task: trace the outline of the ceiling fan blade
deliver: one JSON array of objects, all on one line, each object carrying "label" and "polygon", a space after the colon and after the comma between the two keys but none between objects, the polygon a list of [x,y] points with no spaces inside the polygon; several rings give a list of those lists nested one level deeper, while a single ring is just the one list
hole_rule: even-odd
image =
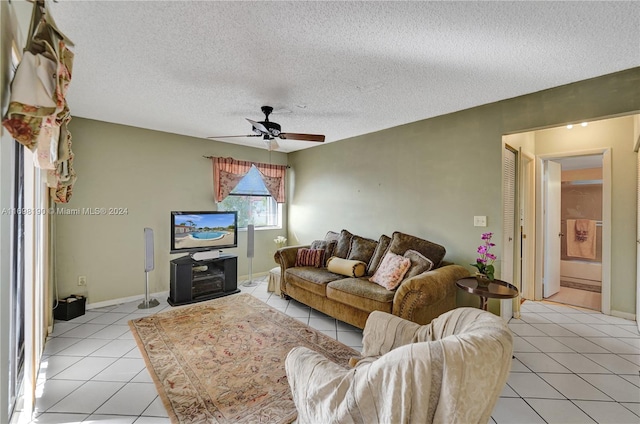
[{"label": "ceiling fan blade", "polygon": [[262,135],[258,134],[249,134],[247,135],[238,135],[220,136],[213,136],[205,137],[208,139],[224,138],[243,137],[258,137]]},{"label": "ceiling fan blade", "polygon": [[251,123],[254,128],[266,134],[269,134],[269,130],[261,123],[256,121],[250,120],[252,119],[244,118]]},{"label": "ceiling fan blade", "polygon": [[300,140],[306,141],[321,142],[325,141],[325,135],[308,134],[288,133],[282,133],[278,136],[283,139]]}]

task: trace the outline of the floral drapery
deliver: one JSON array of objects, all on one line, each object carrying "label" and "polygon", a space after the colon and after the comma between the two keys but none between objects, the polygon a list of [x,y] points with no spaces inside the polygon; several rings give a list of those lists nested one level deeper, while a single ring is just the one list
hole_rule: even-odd
[{"label": "floral drapery", "polygon": [[253,165],[257,168],[263,179],[267,189],[277,203],[285,203],[285,186],[286,166],[249,162],[251,161],[241,161],[229,158],[212,157],[213,166],[214,194],[216,202],[220,202],[225,199],[241,180],[249,171]]},{"label": "floral drapery", "polygon": [[71,117],[65,96],[70,83],[74,54],[68,47],[74,45],[57,27],[43,1],[39,0],[34,3],[27,43],[22,58],[11,84],[10,104],[2,123],[15,140],[34,152],[34,165],[39,168],[48,170],[46,182],[53,200],[58,203],[67,203],[70,199],[76,176],[73,165],[74,154],[71,149],[71,135],[67,127]]}]

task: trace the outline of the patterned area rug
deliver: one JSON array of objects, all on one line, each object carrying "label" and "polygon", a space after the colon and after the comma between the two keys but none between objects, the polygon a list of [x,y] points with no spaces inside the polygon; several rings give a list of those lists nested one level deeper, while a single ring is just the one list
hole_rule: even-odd
[{"label": "patterned area rug", "polygon": [[237,294],[129,321],[130,326],[172,423],[290,423],[297,417],[284,367],[285,356],[294,346],[305,346],[317,351],[336,363],[346,367],[351,356],[360,356],[358,352],[280,312],[248,294]]}]

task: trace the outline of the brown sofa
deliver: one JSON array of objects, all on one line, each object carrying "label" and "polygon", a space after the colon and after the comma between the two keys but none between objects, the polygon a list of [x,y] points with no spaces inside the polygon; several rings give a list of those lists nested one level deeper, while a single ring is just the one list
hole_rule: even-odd
[{"label": "brown sofa", "polygon": [[[330,231],[323,240],[316,240],[311,245],[284,247],[276,251],[274,258],[281,268],[280,287],[283,296],[290,297],[321,312],[362,329],[370,313],[375,310],[380,310],[423,325],[428,323],[434,318],[456,307],[456,281],[470,274],[464,267],[443,261],[445,250],[442,246],[414,236],[395,231],[391,237],[384,235],[377,241],[354,235],[345,229],[338,233]],[[369,281],[388,252],[407,257],[418,256],[423,263],[415,263],[411,258],[411,267],[395,291]],[[326,265],[327,259],[332,256],[352,261],[360,261],[366,263],[366,275],[359,278],[330,272]],[[298,250],[305,248],[326,250],[320,266],[295,266]],[[422,272],[427,267],[424,263],[425,257],[433,269]]]}]

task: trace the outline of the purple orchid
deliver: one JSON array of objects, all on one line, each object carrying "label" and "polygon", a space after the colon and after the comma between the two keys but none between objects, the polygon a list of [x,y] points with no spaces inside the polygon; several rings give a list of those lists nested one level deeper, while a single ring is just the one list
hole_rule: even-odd
[{"label": "purple orchid", "polygon": [[492,243],[491,240],[493,233],[490,232],[482,234],[481,239],[485,242],[477,248],[477,252],[480,256],[476,259],[476,263],[472,264],[471,265],[477,268],[479,273],[484,274],[490,279],[488,280],[494,280],[494,275],[495,269],[493,264],[497,257],[497,256],[489,252],[490,249],[495,246],[495,243]]}]

